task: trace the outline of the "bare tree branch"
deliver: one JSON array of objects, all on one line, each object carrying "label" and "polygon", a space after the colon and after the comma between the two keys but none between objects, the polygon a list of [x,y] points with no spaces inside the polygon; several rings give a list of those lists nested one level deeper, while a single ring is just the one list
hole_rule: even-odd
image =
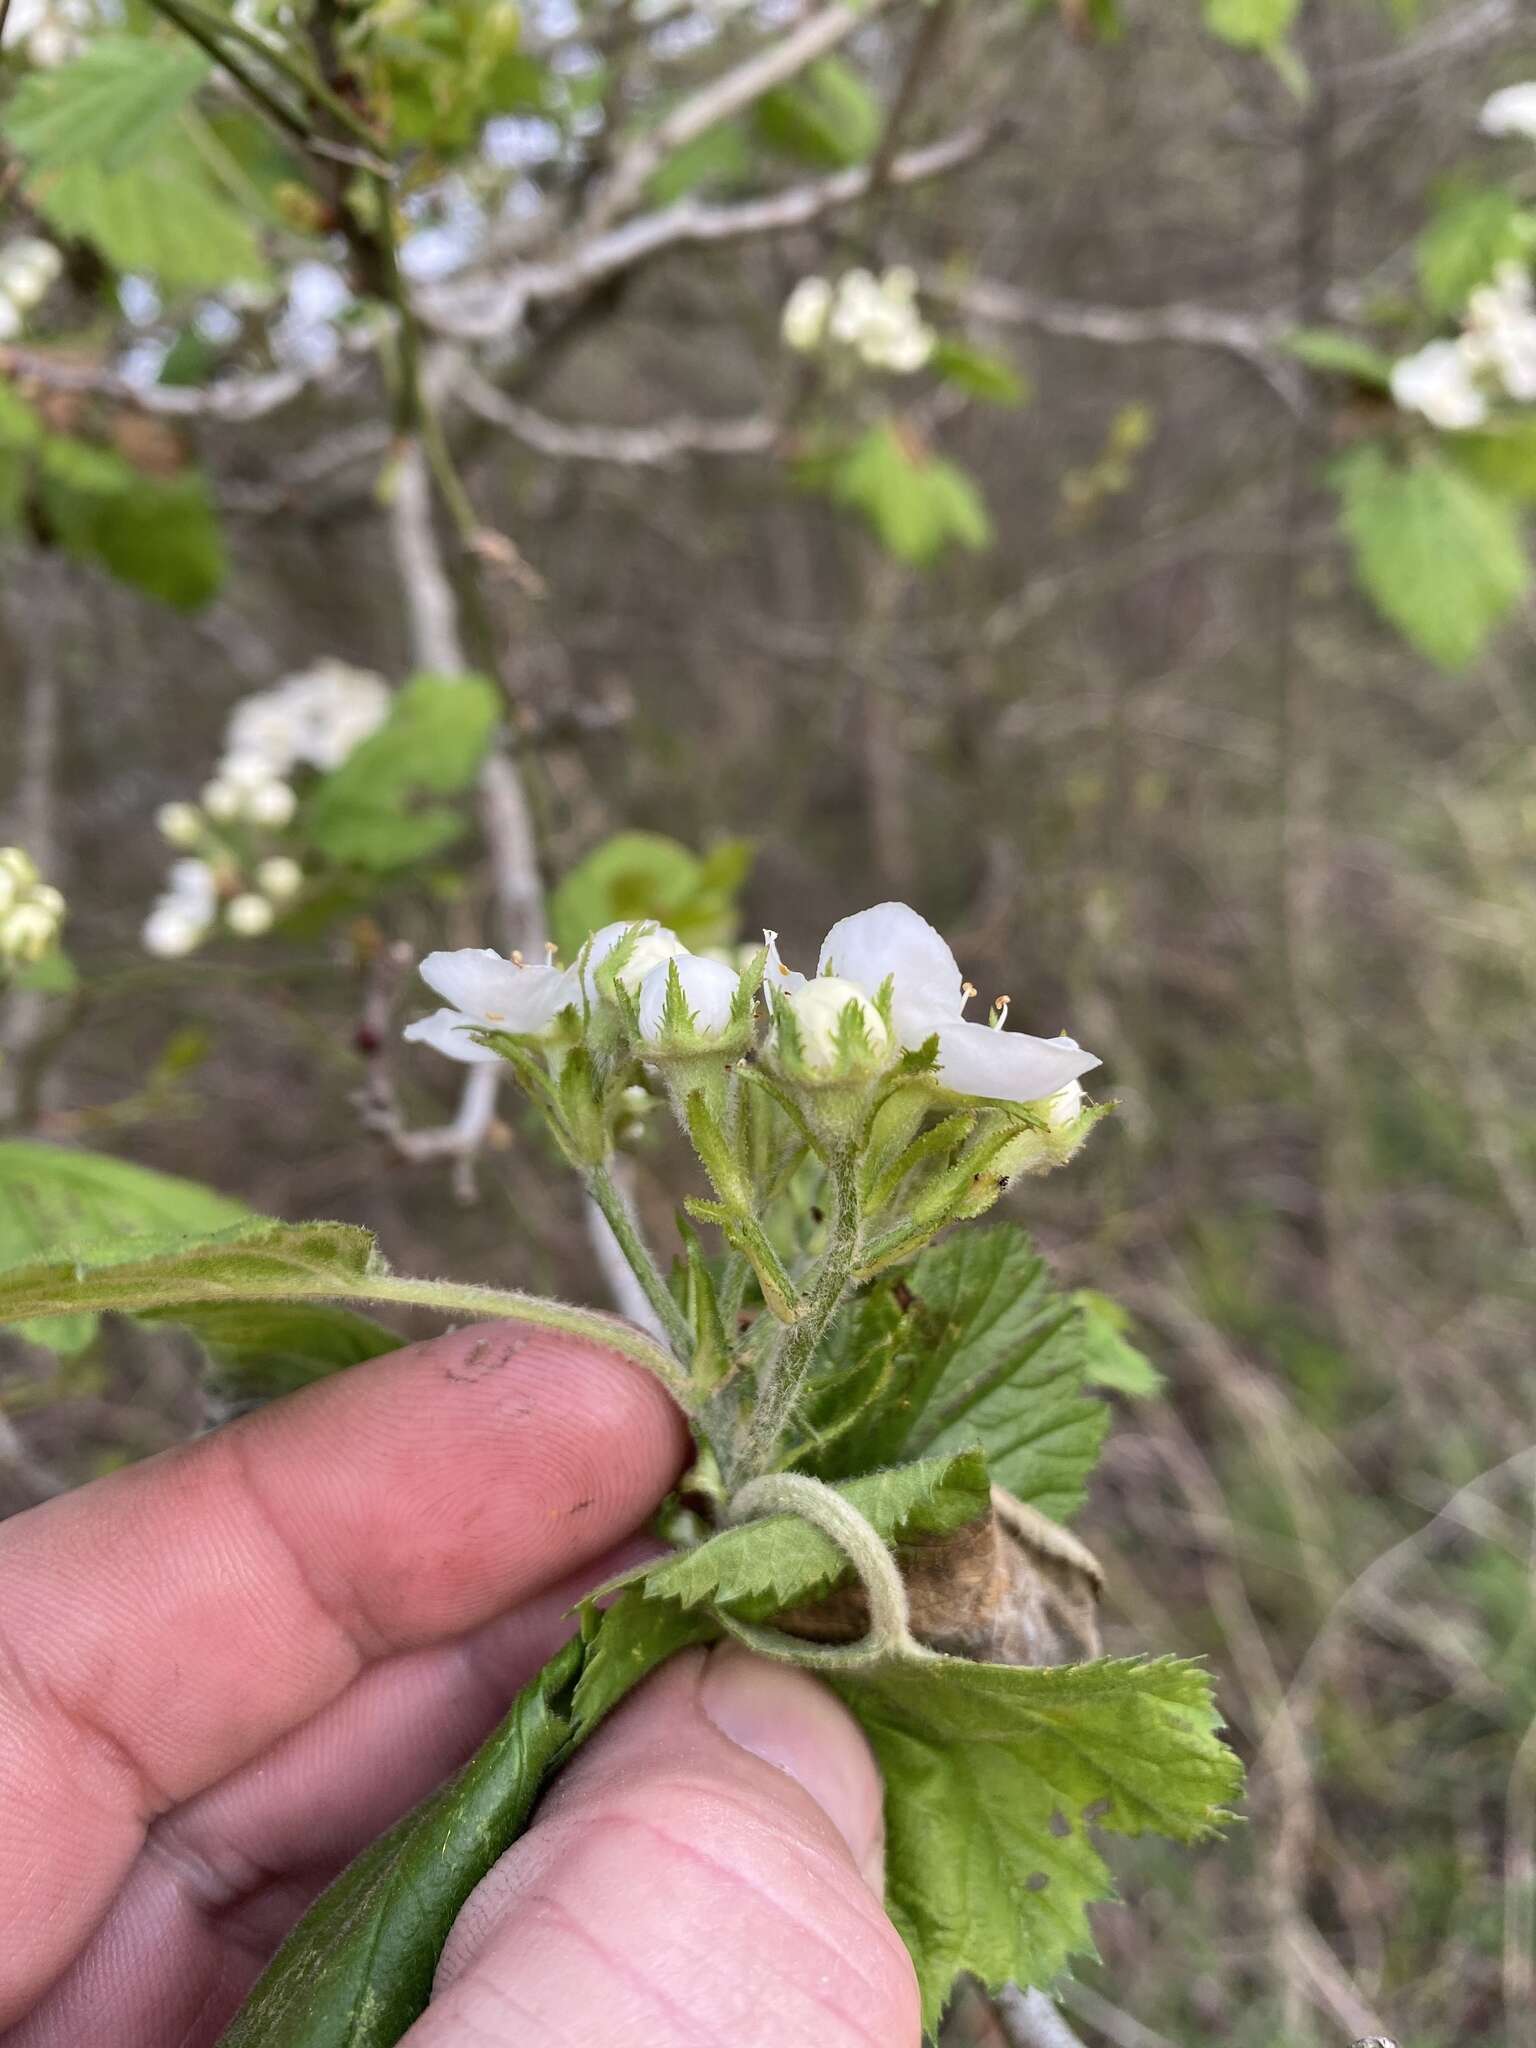
[{"label": "bare tree branch", "polygon": [[462,363],[452,387],[454,398],[482,419],[503,428],[532,449],[551,458],[603,462],[632,467],[672,467],[689,455],[737,456],[771,450],[779,430],[776,422],[761,413],[716,422],[682,415],[641,427],[555,421],[500,391],[475,369]]},{"label": "bare tree branch", "polygon": [[864,0],[857,7],[836,0],[679,103],[665,118],[630,144],[594,195],[583,226],[589,230],[603,228],[627,211],[643,194],[652,177],[668,159],[719,123],[726,121],[833,50],[880,11],[890,0]]},{"label": "bare tree branch", "polygon": [[[555,260],[517,264],[503,274],[455,277],[418,292],[418,310],[425,325],[448,338],[470,341],[504,340],[519,329],[530,307],[578,295],[668,249],[777,233],[806,225],[861,198],[871,189],[871,167],[861,165],[754,199],[726,204],[689,200],[635,218],[579,244]],[[941,176],[974,159],[1007,131],[1004,123],[976,123],[934,143],[899,154],[887,169],[886,184],[904,186]]]},{"label": "bare tree branch", "polygon": [[1061,299],[991,280],[975,280],[956,287],[937,277],[924,279],[924,291],[930,297],[957,306],[977,319],[1110,346],[1141,346],[1166,342],[1233,353],[1256,369],[1294,412],[1306,408],[1307,381],[1301,366],[1287,358],[1280,347],[1284,336],[1296,324],[1295,317],[1276,313],[1249,315],[1193,304],[1179,303],[1150,308],[1123,308]]},{"label": "bare tree branch", "polygon": [[1008,1986],[996,1995],[994,2002],[999,2017],[1008,2035],[1011,2048],[1084,2048],[1083,2042],[1062,2017],[1052,2000],[1039,1990]]}]

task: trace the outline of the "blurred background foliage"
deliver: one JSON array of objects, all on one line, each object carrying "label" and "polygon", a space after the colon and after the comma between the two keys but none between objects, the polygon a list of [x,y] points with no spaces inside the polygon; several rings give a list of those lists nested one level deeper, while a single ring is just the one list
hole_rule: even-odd
[{"label": "blurred background foliage", "polygon": [[[1406,2048],[1536,2041],[1536,1622],[1535,1176],[1536,638],[1521,507],[1536,489],[1536,412],[1446,432],[1390,399],[1391,363],[1450,327],[1501,262],[1529,262],[1536,151],[1477,137],[1477,109],[1496,87],[1536,75],[1536,34],[1519,0],[1134,0],[899,8],[646,166],[628,218],[882,169],[842,204],[765,234],[675,243],[529,315],[516,349],[446,364],[440,417],[477,529],[437,522],[484,682],[428,676],[376,356],[378,196],[331,190],[135,0],[93,42],[76,9],[15,4],[0,125],[13,224],[62,251],[63,274],[0,357],[0,515],[7,527],[0,647],[0,825],[69,897],[68,951],[22,972],[5,1001],[0,1243],[9,1257],[133,1214],[203,1228],[241,1209],[366,1223],[398,1266],[604,1299],[578,1196],[511,1100],[470,1162],[399,1143],[454,1117],[453,1076],[396,1043],[421,951],[501,940],[495,820],[470,794],[494,757],[527,796],[557,944],[611,918],[654,913],[699,946],[776,927],[792,960],[839,914],[894,894],[937,921],[985,998],[1010,993],[1017,1023],[1091,1044],[1117,1109],[1072,1169],[1008,1195],[1068,1285],[1102,1296],[1105,1349],[1127,1336],[1156,1362],[1160,1394],[1133,1367],[1084,1531],[1108,1563],[1110,1644],[1207,1654],[1253,1780],[1248,1824],[1205,1853],[1122,1852],[1123,1907],[1098,1914],[1103,1962],[1065,1990],[1073,2026],[1096,2048],[1301,2048],[1386,2030]],[[356,90],[403,154],[402,247],[423,300],[551,194],[578,241],[614,168],[613,125],[652,132],[679,95],[806,19],[794,10],[512,8],[385,1],[342,10]],[[268,936],[155,959],[138,942],[165,860],[153,817],[205,783],[234,704],[328,654],[409,684],[384,729],[308,791],[291,837],[307,892]],[[106,1322],[0,1352],[0,1507],[15,1508],[202,1427],[210,1408],[196,1353],[178,1336]],[[912,265],[935,346],[915,382],[783,346],[779,311],[803,277]],[[664,1243],[686,1156],[652,1117],[634,1132],[635,1198]],[[988,136],[950,176],[890,182],[890,150],[933,144],[973,117]],[[256,422],[206,395],[267,377],[292,385]],[[131,1181],[35,1148],[62,1143],[186,1181]],[[1008,2021],[978,2009],[955,2023],[979,2043]],[[92,129],[86,63],[113,112]]]}]

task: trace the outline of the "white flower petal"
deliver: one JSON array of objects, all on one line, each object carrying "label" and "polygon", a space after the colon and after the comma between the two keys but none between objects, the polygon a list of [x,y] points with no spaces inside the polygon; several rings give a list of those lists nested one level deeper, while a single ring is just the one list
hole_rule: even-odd
[{"label": "white flower petal", "polygon": [[595,977],[597,969],[631,933],[637,934],[633,948],[625,962],[619,978],[627,991],[636,992],[647,974],[657,963],[685,954],[687,949],[675,933],[652,920],[629,920],[612,923],[593,933],[582,948],[580,959],[580,983],[589,1003],[597,1003],[602,996]]},{"label": "white flower petal", "polygon": [[965,998],[963,980],[953,953],[941,934],[914,910],[901,902],[887,902],[838,921],[830,930],[821,950],[817,971],[853,980],[874,996],[888,975],[894,978],[892,1017],[899,1040],[908,1048],[922,1043],[944,1019],[959,1019]]},{"label": "white flower petal", "polygon": [[407,1041],[425,1044],[459,1062],[470,1064],[495,1064],[500,1056],[477,1043],[468,1035],[474,1023],[456,1010],[442,1009],[409,1025],[402,1034]]},{"label": "white flower petal", "polygon": [[1083,1073],[1101,1064],[1098,1058],[1068,1042],[1036,1038],[1025,1034],[962,1021],[939,1025],[939,1078],[946,1087],[961,1093],[1015,1102],[1036,1102],[1060,1092]]},{"label": "white flower petal", "polygon": [[783,965],[778,946],[778,933],[765,929],[763,934],[767,955],[763,979],[763,990],[768,1007],[771,1012],[776,997],[790,995],[805,986],[807,978],[802,974]]},{"label": "white flower petal", "polygon": [[504,1012],[517,999],[514,992],[522,976],[535,970],[521,968],[490,948],[432,952],[422,960],[418,970],[426,985],[461,1012],[482,1019],[495,1011]]},{"label": "white flower petal", "polygon": [[890,1052],[890,1036],[883,1020],[864,991],[851,980],[833,976],[819,976],[805,983],[786,999],[786,1010],[792,1012],[799,1032],[800,1049],[807,1067],[830,1071],[840,1060],[839,1036],[846,1013],[851,1005],[859,1012],[872,1058],[877,1062]]}]

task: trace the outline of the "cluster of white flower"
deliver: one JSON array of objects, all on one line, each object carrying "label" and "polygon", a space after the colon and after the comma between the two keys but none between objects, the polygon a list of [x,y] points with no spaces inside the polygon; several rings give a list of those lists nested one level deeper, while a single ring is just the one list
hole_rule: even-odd
[{"label": "cluster of white flower", "polygon": [[80,56],[87,46],[86,31],[97,19],[93,0],[12,0],[7,13],[7,47],[24,47],[29,63],[40,69],[56,69]]},{"label": "cluster of white flower", "polygon": [[36,863],[19,847],[0,847],[0,965],[29,964],[41,959],[55,944],[65,916],[65,900],[58,889],[42,881]]},{"label": "cluster of white flower", "polygon": [[1483,105],[1479,118],[1479,127],[1484,133],[1494,136],[1519,136],[1536,141],[1536,79],[1514,84],[1494,92]]},{"label": "cluster of white flower", "polygon": [[0,342],[12,340],[23,331],[28,316],[44,298],[62,270],[62,258],[58,249],[50,242],[33,236],[18,236],[0,246]]},{"label": "cluster of white flower", "polygon": [[907,267],[894,267],[878,279],[864,268],[846,272],[835,284],[819,276],[807,276],[796,285],[783,309],[780,328],[786,345],[801,353],[813,353],[830,342],[853,352],[869,367],[894,374],[910,374],[922,369],[930,359],[938,337],[922,320],[917,307],[917,280]]},{"label": "cluster of white flower", "polygon": [[[1042,1039],[1004,1029],[1009,1004],[1000,999],[988,1024],[966,1020],[963,1012],[975,992],[964,980],[950,947],[935,929],[905,904],[886,903],[839,921],[827,935],[814,978],[791,971],[780,961],[775,934],[768,934],[762,985],[770,1020],[764,1053],[790,1077],[809,1085],[872,1077],[936,1040],[935,1083],[954,1093],[1010,1103],[1049,1104],[1045,1121],[1055,1130],[1075,1121],[1084,1109],[1079,1077],[1100,1063],[1068,1037]],[[707,1051],[744,1053],[753,1042],[753,988],[724,960],[690,953],[675,934],[656,924],[618,924],[593,934],[574,966],[525,965],[487,950],[433,953],[421,964],[422,979],[451,1005],[409,1026],[405,1035],[464,1062],[490,1062],[500,1057],[480,1036],[554,1037],[573,1019],[582,1030],[597,1009],[627,1013],[634,1023],[641,1057],[658,1061]]]},{"label": "cluster of white flower", "polygon": [[1491,403],[1502,397],[1518,403],[1536,402],[1536,293],[1529,270],[1518,262],[1505,262],[1497,268],[1493,282],[1472,292],[1458,338],[1435,340],[1393,366],[1390,389],[1398,407],[1417,412],[1443,430],[1466,430],[1485,423]]},{"label": "cluster of white flower", "polygon": [[167,887],[152,908],[141,935],[146,949],[161,957],[180,957],[200,946],[222,916],[225,927],[240,936],[257,937],[272,927],[277,909],[295,898],[304,880],[299,862],[277,849],[276,837],[292,821],[298,801],[291,779],[299,769],[334,770],[388,718],[391,692],[382,677],[331,658],[239,702],[228,723],[224,752],[197,805],[186,801],[163,804],[156,816],[161,836],[190,857],[173,862]]}]

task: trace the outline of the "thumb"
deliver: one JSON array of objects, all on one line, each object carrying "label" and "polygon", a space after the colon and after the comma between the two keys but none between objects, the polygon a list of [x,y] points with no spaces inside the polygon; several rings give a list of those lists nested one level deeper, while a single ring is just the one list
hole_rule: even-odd
[{"label": "thumb", "polygon": [[466,1903],[442,1956],[431,2006],[407,2034],[402,2048],[487,2048],[536,2041],[550,2048],[856,2048],[916,2048],[921,2032],[912,1962],[881,1906],[882,1787],[861,1732],[834,1696],[806,1674],[724,1646],[678,1657],[642,1687],[561,1777],[533,1827],[498,1863]]}]

